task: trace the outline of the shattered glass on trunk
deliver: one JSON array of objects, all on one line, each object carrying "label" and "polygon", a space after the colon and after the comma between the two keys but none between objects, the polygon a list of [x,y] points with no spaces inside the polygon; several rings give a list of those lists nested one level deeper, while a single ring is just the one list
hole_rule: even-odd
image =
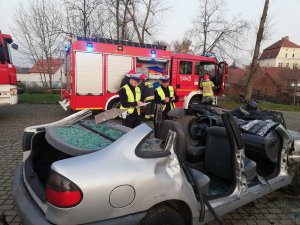
[{"label": "shattered glass on trunk", "polygon": [[98,131],[98,132],[106,135],[116,140],[125,134],[126,133],[113,127],[105,123],[99,124],[97,124],[93,121],[81,121],[81,123],[89,127],[94,130]]},{"label": "shattered glass on trunk", "polygon": [[95,149],[101,149],[111,144],[113,142],[100,134],[103,134],[115,140],[116,140],[126,133],[119,130],[107,124],[97,124],[93,121],[81,121],[82,124],[91,129],[91,130],[85,128],[79,124],[75,124],[70,126],[56,128],[58,134],[60,138],[69,144],[84,149],[88,150]]}]

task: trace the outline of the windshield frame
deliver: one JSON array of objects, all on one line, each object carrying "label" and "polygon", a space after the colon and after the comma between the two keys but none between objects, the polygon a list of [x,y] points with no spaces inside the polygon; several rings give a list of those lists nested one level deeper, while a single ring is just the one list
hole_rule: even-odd
[{"label": "windshield frame", "polygon": [[12,64],[11,50],[10,49],[11,45],[9,44],[13,41],[10,39],[4,38],[4,46],[6,61],[11,64]]}]

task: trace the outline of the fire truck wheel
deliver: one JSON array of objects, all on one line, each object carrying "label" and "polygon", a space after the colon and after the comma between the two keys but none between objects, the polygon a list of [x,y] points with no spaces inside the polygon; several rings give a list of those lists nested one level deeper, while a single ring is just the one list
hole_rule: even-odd
[{"label": "fire truck wheel", "polygon": [[120,99],[118,98],[111,100],[108,105],[107,110],[114,108],[120,108]]}]

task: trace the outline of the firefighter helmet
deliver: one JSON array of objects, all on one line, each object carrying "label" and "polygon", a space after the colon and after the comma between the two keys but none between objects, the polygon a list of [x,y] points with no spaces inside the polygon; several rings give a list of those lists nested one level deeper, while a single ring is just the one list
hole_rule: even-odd
[{"label": "firefighter helmet", "polygon": [[210,81],[210,77],[209,74],[205,74],[203,80],[206,81]]}]

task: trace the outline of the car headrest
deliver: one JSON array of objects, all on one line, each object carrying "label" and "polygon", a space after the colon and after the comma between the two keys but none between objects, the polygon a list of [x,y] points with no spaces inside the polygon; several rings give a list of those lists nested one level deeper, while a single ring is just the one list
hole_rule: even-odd
[{"label": "car headrest", "polygon": [[177,156],[179,161],[185,161],[187,157],[187,150],[188,146],[184,129],[183,125],[176,121],[168,120],[164,120],[161,127],[160,139],[166,141],[166,140],[169,130],[176,132],[176,136],[174,150]]},{"label": "car headrest", "polygon": [[174,108],[168,112],[167,115],[172,118],[179,119],[181,119],[185,114],[185,110],[182,108]]}]

